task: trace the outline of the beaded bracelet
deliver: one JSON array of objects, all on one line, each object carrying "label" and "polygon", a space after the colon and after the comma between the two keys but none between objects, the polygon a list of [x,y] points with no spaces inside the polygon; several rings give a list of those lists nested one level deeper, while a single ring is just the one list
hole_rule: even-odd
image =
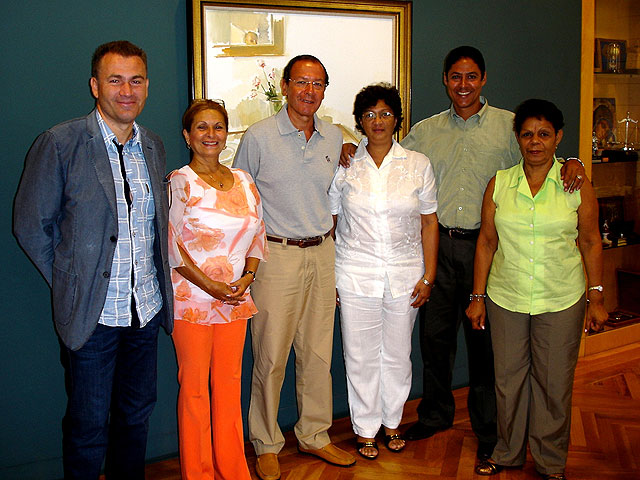
[{"label": "beaded bracelet", "polygon": [[480,301],[486,298],[488,296],[485,294],[473,294],[473,293],[469,295],[469,300],[472,301],[474,300],[479,302]]}]

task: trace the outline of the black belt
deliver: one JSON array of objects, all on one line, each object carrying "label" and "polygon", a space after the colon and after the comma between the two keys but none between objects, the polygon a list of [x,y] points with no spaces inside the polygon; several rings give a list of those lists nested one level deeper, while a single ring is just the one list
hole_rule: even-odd
[{"label": "black belt", "polygon": [[478,238],[479,233],[480,229],[472,229],[452,228],[446,227],[439,223],[438,225],[439,231],[447,235],[451,238],[474,240]]},{"label": "black belt", "polygon": [[297,246],[301,248],[305,248],[319,245],[330,235],[330,231],[321,236],[309,237],[300,239],[296,239],[280,237],[267,234],[266,237],[268,241],[270,241],[293,246]]}]

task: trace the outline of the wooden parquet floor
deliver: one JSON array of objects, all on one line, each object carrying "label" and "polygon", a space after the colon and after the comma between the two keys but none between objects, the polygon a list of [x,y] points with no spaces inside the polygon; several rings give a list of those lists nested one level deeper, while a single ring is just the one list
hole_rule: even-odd
[{"label": "wooden parquet floor", "polygon": [[[566,473],[569,480],[640,480],[640,343],[580,359],[576,372],[574,386],[571,439]],[[380,441],[380,455],[376,461],[368,461],[359,457],[356,465],[349,468],[339,468],[297,452],[295,438],[291,432],[286,434],[286,446],[279,456],[283,480],[372,480],[483,479],[474,473],[476,440],[471,430],[466,404],[467,388],[455,390],[457,411],[453,427],[428,439],[407,443],[405,450],[398,454],[387,451]],[[151,480],[180,480],[178,459],[172,459],[147,466],[147,478]],[[333,442],[354,453],[354,439],[349,419],[336,420],[330,432]],[[539,479],[529,455],[525,466],[520,469],[507,469],[492,478],[499,480]],[[403,425],[415,422],[417,401],[407,402]],[[252,477],[257,479],[254,468],[255,458],[252,447],[247,443],[247,455]]]}]

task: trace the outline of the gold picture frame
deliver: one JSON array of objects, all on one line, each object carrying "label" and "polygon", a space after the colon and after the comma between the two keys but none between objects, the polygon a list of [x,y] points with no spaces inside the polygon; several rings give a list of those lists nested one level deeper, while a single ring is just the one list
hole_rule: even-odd
[{"label": "gold picture frame", "polygon": [[282,70],[289,59],[300,54],[313,54],[322,61],[329,73],[330,83],[318,116],[342,127],[346,139],[351,135],[357,137],[351,112],[356,92],[368,84],[385,81],[395,85],[401,94],[405,120],[399,133],[400,139],[408,133],[410,126],[411,80],[411,2],[386,0],[246,0],[192,0],[189,4],[191,20],[190,44],[191,50],[191,98],[220,98],[225,101],[230,119],[230,134],[241,134],[250,124],[272,113],[264,87],[274,86],[277,94]]}]

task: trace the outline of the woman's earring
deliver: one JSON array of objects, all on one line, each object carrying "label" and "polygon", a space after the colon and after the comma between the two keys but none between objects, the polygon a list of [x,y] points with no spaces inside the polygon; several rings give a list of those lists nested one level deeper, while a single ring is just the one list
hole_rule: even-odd
[{"label": "woman's earring", "polygon": [[188,150],[191,150],[190,142],[189,144],[187,141],[186,146]]}]

